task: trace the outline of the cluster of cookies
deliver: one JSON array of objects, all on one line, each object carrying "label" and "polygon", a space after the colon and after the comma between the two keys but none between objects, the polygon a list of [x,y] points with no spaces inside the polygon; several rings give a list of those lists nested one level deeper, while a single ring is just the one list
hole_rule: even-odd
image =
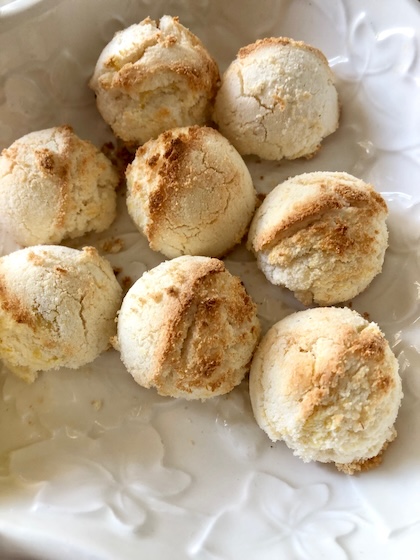
[{"label": "cluster of cookies", "polygon": [[[120,351],[122,361],[138,383],[171,397],[204,399],[232,391],[250,370],[250,397],[257,422],[273,441],[283,440],[305,461],[333,462],[348,474],[373,465],[395,434],[394,424],[402,396],[397,361],[379,328],[348,308],[324,307],[346,302],[364,290],[381,270],[388,241],[386,203],[374,187],[344,172],[315,172],[293,177],[274,188],[257,209],[257,194],[243,156],[249,154],[273,160],[313,156],[324,138],[339,127],[339,103],[332,72],[322,52],[301,42],[283,38],[263,39],[242,49],[221,78],[216,63],[199,40],[175,18],[165,16],[157,23],[149,18],[116,34],[100,55],[90,85],[96,95],[98,109],[118,139],[137,152],[126,170],[127,212],[152,249],[171,259],[144,274],[124,296],[108,262],[92,248],[78,250],[55,245],[66,239],[106,229],[115,218],[118,174],[109,160],[93,144],[79,139],[68,125],[28,134],[3,151],[0,157],[0,198],[2,226],[25,248],[0,258],[0,357],[14,373],[32,382],[40,371],[64,367],[77,368],[93,360],[111,344]],[[274,325],[261,340],[257,308],[239,279],[228,272],[220,259],[248,234],[247,244],[269,282],[289,288],[302,303],[324,306],[296,313]]]}]

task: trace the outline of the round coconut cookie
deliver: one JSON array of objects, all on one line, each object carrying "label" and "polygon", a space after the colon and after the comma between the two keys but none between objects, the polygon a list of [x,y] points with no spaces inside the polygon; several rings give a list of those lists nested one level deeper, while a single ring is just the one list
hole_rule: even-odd
[{"label": "round coconut cookie", "polygon": [[266,38],[242,48],[222,77],[221,86],[217,94],[214,113],[214,119],[223,135],[230,140],[242,155],[253,154],[268,160],[294,159],[304,156],[312,156],[319,148],[322,140],[337,129],[339,122],[339,105],[334,76],[325,57],[321,51],[300,41],[295,41],[289,38]]},{"label": "round coconut cookie", "polygon": [[386,220],[388,212],[385,199],[369,184],[344,172],[314,172],[295,176],[277,186],[268,194],[254,216],[249,230],[248,247],[255,253],[259,267],[271,283],[287,287],[305,305],[317,304],[325,306],[347,301],[362,292],[382,269],[388,238]]},{"label": "round coconut cookie", "polygon": [[157,22],[148,18],[117,33],[102,52],[97,62],[90,84],[96,95],[98,109],[104,119],[111,127],[116,136],[129,143],[139,145],[171,128],[196,124],[204,125],[210,121],[215,96],[220,80],[218,68],[216,63],[196,36],[179,23],[178,18],[165,15]]},{"label": "round coconut cookie", "polygon": [[375,323],[370,323],[354,311],[347,308],[316,308],[295,313],[275,324],[262,339],[253,359],[250,375],[250,393],[252,406],[257,423],[273,441],[283,440],[297,456],[306,461],[334,462],[338,469],[349,474],[374,467],[380,463],[383,451],[396,436],[394,425],[402,397],[401,379],[398,373],[398,363],[381,331]]},{"label": "round coconut cookie", "polygon": [[256,206],[256,194],[249,171],[240,155],[222,135],[212,128],[194,126],[173,129],[148,142],[137,150],[136,157],[126,170],[127,186],[127,205],[129,214],[140,231],[147,237],[150,247],[170,258],[187,254],[217,257],[223,256],[241,241],[247,230]]},{"label": "round coconut cookie", "polygon": [[0,154],[0,224],[18,243],[24,246],[59,243],[66,238],[74,238],[93,231],[100,232],[109,227],[116,215],[116,195],[115,190],[119,182],[119,176],[112,164],[92,143],[80,139],[69,126],[61,126],[30,133],[17,140]]},{"label": "round coconut cookie", "polygon": [[120,350],[122,361],[137,383],[146,388],[155,387],[159,395],[191,399],[204,399],[227,393],[240,383],[248,371],[252,356],[259,337],[260,327],[256,312],[256,306],[246,292],[239,278],[231,275],[220,260],[205,257],[183,256],[163,263],[143,275],[130,289],[124,299],[118,318],[118,333],[115,345]]},{"label": "round coconut cookie", "polygon": [[102,352],[108,348],[110,339],[116,332],[115,318],[121,302],[122,292],[109,263],[97,253],[96,249],[89,247],[79,250],[58,246],[35,246],[20,250],[0,258],[0,357],[10,370],[29,383],[36,379],[38,372],[66,367],[76,369],[92,361]]}]

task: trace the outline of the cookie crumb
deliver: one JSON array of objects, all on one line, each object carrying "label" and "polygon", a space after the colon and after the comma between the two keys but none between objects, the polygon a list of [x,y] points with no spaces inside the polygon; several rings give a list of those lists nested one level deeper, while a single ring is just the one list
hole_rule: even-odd
[{"label": "cookie crumb", "polygon": [[103,405],[104,404],[102,399],[93,399],[91,402],[91,404],[95,411],[99,411],[102,409]]},{"label": "cookie crumb", "polygon": [[118,253],[123,250],[125,246],[124,241],[123,239],[119,238],[111,238],[104,240],[101,244],[101,248],[104,252],[112,254],[114,254]]}]

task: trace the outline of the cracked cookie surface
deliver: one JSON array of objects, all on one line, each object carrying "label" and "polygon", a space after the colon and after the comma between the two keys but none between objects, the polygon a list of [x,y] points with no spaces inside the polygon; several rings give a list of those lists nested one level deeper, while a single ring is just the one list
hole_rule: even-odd
[{"label": "cracked cookie surface", "polygon": [[250,394],[255,417],[259,425],[273,441],[282,440],[304,461],[334,462],[339,470],[350,474],[376,466],[385,448],[396,436],[394,425],[402,397],[401,379],[398,373],[398,363],[379,327],[374,323],[370,323],[356,312],[346,308],[316,308],[292,314],[273,326],[264,337],[255,354],[250,371]]},{"label": "cracked cookie surface", "polygon": [[312,172],[292,177],[272,190],[257,210],[250,227],[247,246],[256,254],[259,267],[271,283],[288,287],[303,304],[331,305],[349,300],[364,290],[382,269],[386,249],[388,245],[388,233],[386,223],[388,212],[386,202],[373,186],[344,172]]},{"label": "cracked cookie surface", "polygon": [[104,119],[111,127],[115,135],[128,143],[139,145],[171,128],[196,124],[207,124],[210,120],[215,96],[220,80],[218,66],[198,38],[178,22],[178,17],[164,16],[157,22],[148,18],[117,33],[100,55],[89,85],[95,92],[98,109]]},{"label": "cracked cookie surface", "polygon": [[260,334],[260,325],[256,313],[256,306],[245,290],[239,278],[232,275],[226,270],[222,261],[205,257],[183,256],[165,262],[146,273],[134,284],[125,297],[118,318],[118,338],[116,344],[121,353],[121,359],[136,381],[144,387],[155,387],[160,395],[193,399],[204,399],[229,392],[240,383],[249,369],[250,362]]},{"label": "cracked cookie surface", "polygon": [[240,155],[222,135],[212,128],[195,126],[175,129],[163,133],[156,140],[151,140],[137,150],[135,159],[127,169],[127,205],[129,213],[137,227],[147,238],[152,249],[172,258],[185,254],[221,257],[241,241],[246,232],[256,205],[256,194],[250,174]]},{"label": "cracked cookie surface", "polygon": [[66,367],[75,369],[92,361],[103,351],[109,347],[109,340],[116,332],[115,317],[121,303],[122,291],[116,279],[111,266],[94,248],[89,247],[79,250],[58,246],[36,246],[20,250],[0,258],[0,357],[8,368],[29,383],[36,379],[38,372]]},{"label": "cracked cookie surface", "polygon": [[337,129],[339,122],[339,105],[334,76],[324,55],[317,49],[302,42],[280,37],[260,40],[239,50],[237,57],[222,76],[221,85],[216,97],[214,119],[223,135],[230,140],[242,155],[253,154],[269,160],[293,159],[312,156],[319,148],[322,140]]},{"label": "cracked cookie surface", "polygon": [[101,232],[110,226],[116,215],[116,190],[119,180],[117,172],[109,160],[92,143],[80,139],[70,126],[61,126],[30,133],[17,140],[0,154],[0,204],[1,210],[0,223],[18,243],[25,246],[60,243],[64,239],[78,237],[93,231]]}]

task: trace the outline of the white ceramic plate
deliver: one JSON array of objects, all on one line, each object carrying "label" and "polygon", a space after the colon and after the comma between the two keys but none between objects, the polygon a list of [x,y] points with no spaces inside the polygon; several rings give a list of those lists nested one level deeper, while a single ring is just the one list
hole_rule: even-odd
[{"label": "white ceramic plate", "polygon": [[[136,385],[112,350],[84,370],[43,374],[34,385],[26,385],[3,370],[0,377],[0,558],[117,560],[158,559],[242,560],[393,559],[417,560],[420,556],[420,187],[420,3],[416,0],[236,0],[138,0],[45,0],[0,2],[0,148],[32,130],[70,122],[78,134],[101,145],[110,135],[98,114],[87,81],[101,49],[115,31],[147,16],[176,15],[203,40],[223,70],[241,47],[263,36],[282,35],[304,40],[323,50],[335,71],[342,104],[341,129],[325,141],[321,151],[314,159],[277,164],[246,159],[258,189],[266,192],[288,176],[311,170],[344,170],[375,184],[390,204],[390,243],[383,272],[353,304],[355,309],[369,314],[384,330],[400,362],[405,395],[397,423],[398,435],[379,469],[349,478],[328,465],[302,463],[281,443],[273,445],[253,421],[245,382],[229,395],[204,403],[165,399]],[[230,270],[240,275],[258,304],[264,328],[299,307],[289,293],[266,283],[248,252],[240,248],[226,260]],[[124,240],[123,252],[105,255],[133,281],[162,258],[151,252],[126,216],[122,197],[120,217],[107,233],[79,241],[104,248],[104,242],[116,236]],[[4,232],[0,240],[2,254],[16,248]]]}]

